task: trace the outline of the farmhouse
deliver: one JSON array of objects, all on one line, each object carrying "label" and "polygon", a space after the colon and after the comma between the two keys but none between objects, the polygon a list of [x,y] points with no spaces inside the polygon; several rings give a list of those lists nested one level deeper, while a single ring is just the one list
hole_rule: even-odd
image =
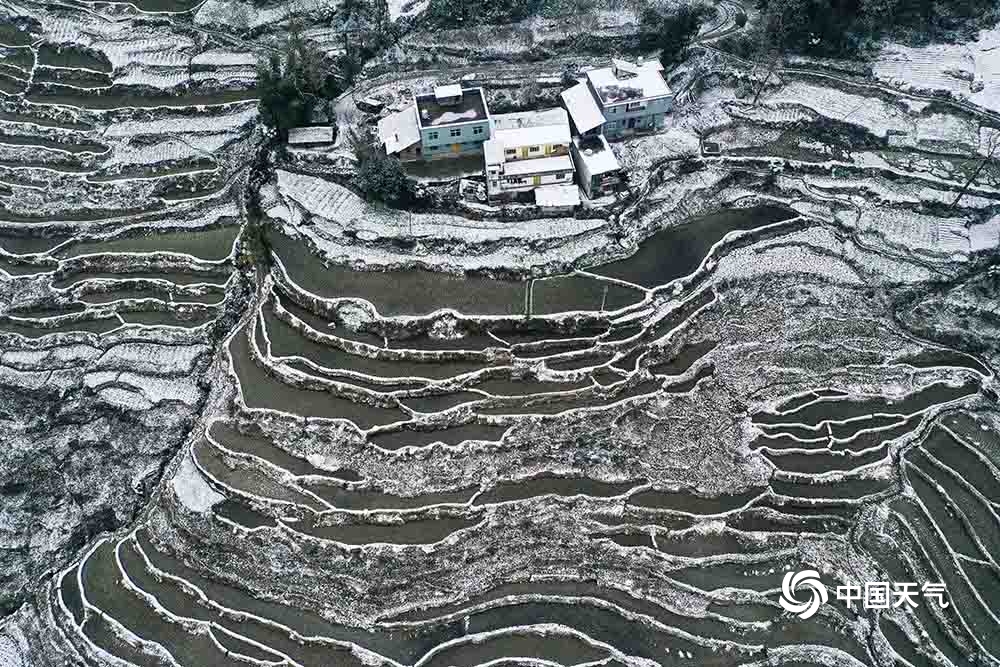
[{"label": "farmhouse", "polygon": [[573,184],[574,164],[570,155],[571,137],[568,117],[565,110],[556,108],[542,111],[514,113],[494,116],[492,137],[484,146],[487,192],[491,201],[499,201],[531,198],[529,193],[539,186]]},{"label": "farmhouse", "polygon": [[379,139],[385,145],[387,153],[397,155],[403,160],[432,159],[474,154],[482,151],[482,145],[490,136],[490,116],[481,88],[463,88],[458,84],[435,87],[433,93],[417,96],[415,103],[399,112],[381,119],[378,124]]},{"label": "farmhouse", "polygon": [[620,164],[611,149],[605,137],[601,135],[582,137],[574,137],[572,149],[572,153],[577,169],[580,185],[589,199],[594,199],[609,194],[617,188],[621,182]]},{"label": "farmhouse", "polygon": [[612,66],[586,71],[586,80],[563,92],[561,96],[573,122],[575,133],[584,136],[601,134],[609,138],[618,138],[644,132],[653,132],[663,128],[666,114],[672,107],[674,95],[662,75],[662,65],[657,61],[640,62],[633,64],[625,60],[613,59]]},{"label": "farmhouse", "polygon": [[539,200],[538,188],[547,188],[540,196],[550,207],[571,208],[580,196],[574,184],[574,174],[579,173],[579,186],[590,199],[605,196],[621,185],[621,168],[607,140],[662,129],[674,95],[662,76],[662,66],[655,61],[633,63],[613,58],[610,67],[588,70],[584,79],[560,94],[565,108],[491,115],[482,88],[454,84],[435,87],[430,94],[418,95],[412,105],[378,120],[378,135],[387,153],[405,161],[430,160],[483,153],[487,199],[493,203]]}]

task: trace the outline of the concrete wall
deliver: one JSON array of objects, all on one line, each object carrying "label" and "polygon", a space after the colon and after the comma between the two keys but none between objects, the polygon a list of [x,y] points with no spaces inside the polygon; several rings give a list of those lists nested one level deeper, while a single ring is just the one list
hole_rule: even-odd
[{"label": "concrete wall", "polygon": [[508,198],[513,198],[519,194],[530,193],[537,187],[544,185],[561,184],[572,184],[574,180],[574,170],[568,170],[557,172],[551,172],[537,175],[537,182],[535,175],[523,175],[524,183],[508,183],[506,174],[500,177],[498,186],[493,186],[492,179],[487,190],[491,200]]},{"label": "concrete wall", "polygon": [[526,159],[530,159],[542,157],[549,157],[561,155],[565,155],[569,153],[569,143],[558,143],[556,144],[548,144],[538,145],[539,150],[534,152],[530,150],[531,146],[518,147],[513,149],[505,149],[505,162],[511,162]]},{"label": "concrete wall", "polygon": [[[444,157],[451,155],[462,155],[482,151],[482,143],[490,138],[490,129],[489,120],[485,120],[453,126],[445,126],[430,128],[421,128],[421,137],[422,153],[425,158]],[[453,131],[457,131],[457,136],[453,136]],[[478,134],[475,128],[479,128]]]},{"label": "concrete wall", "polygon": [[[625,102],[605,107],[604,114],[607,121],[604,126],[604,134],[608,137],[616,137],[641,132],[650,132],[664,128],[666,113],[672,108],[672,100],[668,98],[661,98],[647,102],[645,108],[640,109],[628,110]],[[629,128],[628,126],[631,119],[635,127]]]},{"label": "concrete wall", "polygon": [[621,172],[615,172],[598,175],[592,175],[587,167],[586,161],[579,155],[579,151],[575,145],[572,152],[576,167],[577,181],[589,198],[601,197],[615,189],[621,183]]}]

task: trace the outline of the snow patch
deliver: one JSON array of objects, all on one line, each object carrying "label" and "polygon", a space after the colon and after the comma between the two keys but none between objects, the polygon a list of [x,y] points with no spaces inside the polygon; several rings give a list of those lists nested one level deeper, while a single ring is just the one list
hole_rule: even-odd
[{"label": "snow patch", "polygon": [[876,59],[873,68],[875,77],[897,86],[920,91],[946,91],[958,97],[994,111],[1000,111],[1000,26],[980,32],[977,40],[960,45],[943,44],[920,47],[909,47],[898,44],[887,44]]},{"label": "snow patch", "polygon": [[1000,248],[1000,214],[983,223],[972,225],[969,230],[969,243],[971,252],[977,252]]},{"label": "snow patch", "polygon": [[210,510],[212,506],[223,501],[225,497],[212,489],[195,467],[186,453],[171,483],[172,487],[176,496],[187,509],[197,513],[204,513]]}]

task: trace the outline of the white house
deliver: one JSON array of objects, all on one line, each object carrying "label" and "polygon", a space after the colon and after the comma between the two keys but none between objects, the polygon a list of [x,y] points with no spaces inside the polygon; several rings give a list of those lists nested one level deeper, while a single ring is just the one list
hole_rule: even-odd
[{"label": "white house", "polygon": [[572,153],[577,170],[578,180],[587,197],[593,199],[609,194],[621,183],[621,167],[605,137],[601,135],[596,136],[574,137]]},{"label": "white house", "polygon": [[635,64],[619,59],[612,59],[612,66],[586,71],[586,80],[563,92],[561,97],[571,117],[577,134],[584,136],[602,134],[610,138],[617,138],[643,132],[652,132],[663,128],[666,114],[672,107],[674,95],[662,75],[662,65],[657,61],[641,61]]},{"label": "white house", "polygon": [[490,116],[482,90],[478,88],[463,89],[459,83],[435,87],[431,93],[416,96],[414,103],[403,110],[381,119],[378,123],[378,135],[388,154],[396,154],[403,160],[424,160],[456,157],[477,153],[481,150],[483,144],[490,136]]},{"label": "white house", "polygon": [[539,186],[573,184],[574,164],[570,154],[571,138],[568,117],[564,109],[550,109],[542,111],[494,115],[492,119],[493,128],[490,139],[484,145],[484,151],[488,194],[491,200],[529,199],[532,191]]}]

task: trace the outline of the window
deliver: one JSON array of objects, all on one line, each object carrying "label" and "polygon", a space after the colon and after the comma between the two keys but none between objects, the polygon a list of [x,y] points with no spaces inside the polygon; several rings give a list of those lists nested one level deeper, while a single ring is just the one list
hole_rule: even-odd
[{"label": "window", "polygon": [[473,128],[473,134],[475,135],[479,135],[483,133],[483,127],[481,126],[477,126]]},{"label": "window", "polygon": [[617,128],[617,121],[607,121],[606,125],[606,129],[612,130]]},{"label": "window", "polygon": [[619,109],[619,107],[610,107],[608,110],[608,112],[612,114],[617,113],[618,113]]},{"label": "window", "polygon": [[452,128],[450,131],[450,136],[453,137],[457,137],[461,136],[461,128]]},{"label": "window", "polygon": [[561,180],[565,178],[566,174],[564,173],[558,173],[554,176],[557,180]]},{"label": "window", "polygon": [[627,104],[626,111],[631,111],[644,109],[646,105],[642,102],[632,102]]},{"label": "window", "polygon": [[541,151],[539,150],[541,150],[539,146],[533,146],[529,147],[529,153],[536,153]]},{"label": "window", "polygon": [[437,140],[439,137],[439,133],[436,131],[431,131],[433,132],[428,132],[427,136],[428,140]]},{"label": "window", "polygon": [[507,148],[509,149],[505,149],[505,154],[509,156],[513,156],[516,155],[516,149],[512,148]]}]

